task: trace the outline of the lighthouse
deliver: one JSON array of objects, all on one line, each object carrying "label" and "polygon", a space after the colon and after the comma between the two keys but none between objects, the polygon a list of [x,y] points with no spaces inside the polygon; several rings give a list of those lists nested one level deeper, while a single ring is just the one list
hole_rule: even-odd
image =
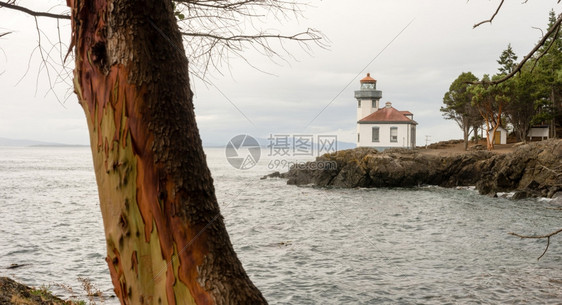
[{"label": "lighthouse", "polygon": [[415,148],[416,130],[417,122],[413,120],[413,114],[408,111],[400,111],[394,108],[391,102],[386,102],[383,108],[379,108],[379,102],[382,97],[382,92],[376,89],[376,81],[368,72],[366,77],[360,80],[360,90],[355,90],[355,97],[357,100],[357,147],[371,147],[381,151],[390,148]]},{"label": "lighthouse", "polygon": [[379,109],[379,101],[382,97],[382,91],[376,89],[376,83],[377,81],[370,76],[370,73],[367,73],[367,76],[360,80],[360,90],[355,90],[355,97],[358,101],[357,114],[357,121],[358,121],[376,111]]}]

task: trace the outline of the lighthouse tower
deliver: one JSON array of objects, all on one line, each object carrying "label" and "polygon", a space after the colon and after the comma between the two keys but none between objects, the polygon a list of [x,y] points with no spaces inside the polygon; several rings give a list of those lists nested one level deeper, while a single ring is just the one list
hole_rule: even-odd
[{"label": "lighthouse tower", "polygon": [[357,121],[362,119],[379,109],[379,101],[382,97],[382,91],[376,89],[376,80],[371,77],[369,72],[366,77],[360,80],[361,85],[360,90],[355,90],[355,97],[358,101],[357,114]]}]

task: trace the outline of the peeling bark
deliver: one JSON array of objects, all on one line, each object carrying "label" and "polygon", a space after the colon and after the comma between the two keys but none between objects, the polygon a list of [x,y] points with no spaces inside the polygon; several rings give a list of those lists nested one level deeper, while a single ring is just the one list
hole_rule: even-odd
[{"label": "peeling bark", "polygon": [[195,120],[188,74],[188,65],[170,1],[95,0],[91,1],[68,0],[72,15],[73,44],[76,52],[75,89],[88,121],[89,132],[107,244],[107,261],[115,291],[122,304],[265,304],[265,300],[246,274],[232,247],[222,219]]}]

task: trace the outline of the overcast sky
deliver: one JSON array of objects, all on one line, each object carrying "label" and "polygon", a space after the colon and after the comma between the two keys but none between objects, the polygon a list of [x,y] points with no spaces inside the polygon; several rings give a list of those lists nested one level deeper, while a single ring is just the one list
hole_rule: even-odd
[{"label": "overcast sky", "polygon": [[[246,56],[254,65],[271,74],[266,74],[252,68],[242,60],[232,59],[229,70],[223,69],[223,75],[215,72],[210,79],[213,85],[206,85],[194,78],[192,84],[195,95],[195,109],[202,138],[206,144],[224,144],[233,136],[243,133],[265,138],[270,134],[310,134],[337,135],[340,141],[354,142],[356,138],[356,102],[352,93],[359,88],[359,80],[368,72],[377,80],[377,88],[383,92],[382,102],[391,101],[396,109],[411,111],[418,123],[417,144],[424,145],[428,135],[432,142],[462,137],[461,131],[454,122],[444,120],[439,110],[443,96],[450,84],[461,72],[470,71],[479,77],[486,73],[493,74],[497,72],[496,60],[510,42],[520,60],[540,38],[541,32],[533,27],[546,28],[549,11],[553,8],[560,13],[555,0],[530,1],[524,5],[519,1],[507,1],[493,23],[472,30],[472,25],[491,16],[500,1],[492,0],[363,0],[333,1],[313,1],[300,20],[287,22],[278,32],[287,34],[308,28],[318,28],[329,38],[328,50],[315,48],[310,56],[295,46],[291,48],[297,60],[279,64],[251,52]],[[70,62],[66,70],[61,68],[59,54],[51,60],[50,79],[58,82],[57,73],[66,80],[49,90],[47,73],[40,69],[40,55],[34,51],[38,38],[33,17],[0,7],[0,33],[10,31],[14,33],[0,38],[0,137],[27,139],[74,144],[89,144],[89,139],[84,115],[70,86]],[[40,8],[35,1],[18,1],[20,5],[57,12],[67,11],[59,1],[43,1]],[[57,22],[42,17],[39,21],[40,29],[57,42]],[[70,28],[68,22],[60,21],[62,43],[68,45]],[[398,34],[396,40],[377,56]],[[269,27],[278,27],[275,22]],[[235,104],[243,115],[231,103]]]}]

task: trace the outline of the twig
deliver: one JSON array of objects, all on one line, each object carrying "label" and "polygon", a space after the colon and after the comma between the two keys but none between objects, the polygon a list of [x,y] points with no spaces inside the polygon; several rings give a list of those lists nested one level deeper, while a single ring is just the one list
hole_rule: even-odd
[{"label": "twig", "polygon": [[536,260],[540,260],[546,253],[549,247],[550,243],[550,238],[562,232],[562,229],[560,229],[556,231],[546,235],[532,235],[534,236],[521,235],[516,233],[510,232],[509,234],[514,236],[519,237],[522,239],[547,239],[547,243],[546,247],[544,251]]},{"label": "twig", "polygon": [[544,33],[543,29],[542,29],[538,27],[530,27],[533,29],[539,30],[541,33],[541,37],[545,36],[544,35]]},{"label": "twig", "polygon": [[17,10],[26,13],[35,17],[47,17],[61,19],[70,19],[70,16],[68,15],[55,14],[46,12],[39,12],[28,9],[28,8],[2,1],[0,1],[0,7],[5,7],[7,8]]},{"label": "twig", "polygon": [[483,24],[488,23],[492,23],[493,20],[499,12],[504,3],[504,0],[502,0],[498,6],[495,12],[490,19],[482,21],[474,25],[473,28],[475,28]]}]

